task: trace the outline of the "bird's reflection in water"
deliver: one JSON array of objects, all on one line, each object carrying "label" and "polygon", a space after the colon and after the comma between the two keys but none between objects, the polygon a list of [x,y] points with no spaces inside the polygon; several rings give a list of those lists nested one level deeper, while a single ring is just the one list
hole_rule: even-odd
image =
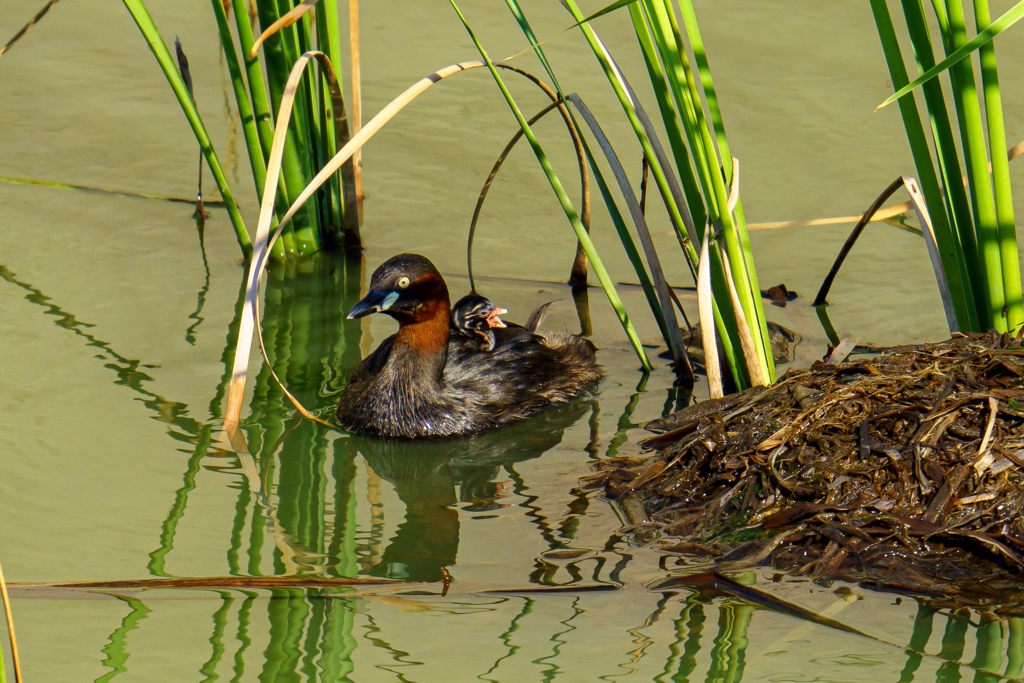
[{"label": "bird's reflection in water", "polygon": [[591,410],[591,401],[579,401],[558,408],[521,423],[465,439],[429,441],[401,441],[352,437],[353,444],[376,474],[391,483],[406,507],[405,519],[376,564],[370,570],[371,575],[420,581],[437,581],[443,578],[442,569],[455,564],[458,550],[460,524],[457,503],[469,503],[471,511],[483,512],[501,507],[498,499],[502,494],[499,484],[494,481],[503,467],[538,457],[562,442],[564,431]]}]

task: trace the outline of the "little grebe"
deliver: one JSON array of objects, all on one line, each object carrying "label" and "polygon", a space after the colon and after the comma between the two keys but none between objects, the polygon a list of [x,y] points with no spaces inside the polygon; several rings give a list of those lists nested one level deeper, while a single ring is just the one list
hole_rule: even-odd
[{"label": "little grebe", "polygon": [[[550,407],[593,392],[602,377],[596,362],[596,350],[589,341],[568,333],[540,334],[516,324],[514,333],[501,336],[492,351],[482,351],[477,340],[450,331],[450,296],[444,279],[429,260],[416,254],[402,254],[387,260],[372,275],[369,293],[347,314],[350,319],[381,311],[400,322],[398,333],[386,339],[355,369],[340,399],[337,414],[341,426],[364,435],[408,438],[465,436],[496,428],[537,414]],[[537,324],[544,310],[531,316],[531,323]]]}]

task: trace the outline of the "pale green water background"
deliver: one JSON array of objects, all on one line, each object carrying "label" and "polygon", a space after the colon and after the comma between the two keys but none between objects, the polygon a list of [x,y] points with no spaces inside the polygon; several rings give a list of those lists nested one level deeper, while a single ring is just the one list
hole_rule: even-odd
[{"label": "pale green water background", "polygon": [[[400,591],[177,591],[44,594],[15,589],[13,605],[27,681],[248,681],[683,680],[864,681],[995,679],[980,669],[1019,675],[1022,653],[1004,625],[975,614],[920,613],[914,599],[753,573],[765,590],[861,629],[877,641],[818,626],[735,599],[647,587],[681,568],[654,545],[639,546],[608,501],[575,488],[594,458],[638,452],[639,424],[673,407],[672,375],[662,366],[639,392],[635,360],[600,290],[590,291],[595,340],[609,378],[596,402],[478,441],[388,449],[296,420],[255,359],[244,421],[253,460],[215,448],[223,362],[243,273],[225,214],[215,209],[206,231],[207,272],[185,204],[0,183],[0,558],[12,583],[242,575],[382,576],[434,583],[413,594]],[[696,5],[735,153],[741,159],[744,206],[751,222],[857,214],[897,175],[913,171],[896,108],[871,112],[891,90],[867,3],[704,0]],[[373,267],[399,250],[425,253],[447,276],[454,296],[466,291],[463,241],[480,183],[516,126],[488,74],[480,69],[440,83],[395,119],[365,149],[365,264],[326,256],[306,274],[282,273],[267,285],[266,339],[279,374],[312,407],[331,406],[343,372],[395,328],[388,318],[341,322]],[[65,0],[0,62],[0,174],[188,197],[194,192],[196,145],[162,75],[121,3]],[[536,304],[558,298],[550,325],[580,329],[567,288],[535,281],[564,279],[574,248],[572,235],[528,148],[515,151],[492,190],[476,245],[485,292],[522,320]],[[869,227],[833,290],[831,316],[843,334],[881,343],[939,340],[946,329],[924,245],[918,238],[885,225]],[[476,57],[471,44],[446,2],[362,3],[365,121],[413,81],[447,64]],[[251,229],[257,207],[209,4],[196,0],[149,3],[167,41],[180,35],[192,64],[197,99]],[[802,333],[798,363],[824,353],[824,336],[808,303],[851,226],[754,232],[752,236],[762,285],[785,283],[803,296],[785,309],[767,306],[768,316]],[[590,51],[575,32],[545,46],[564,86],[582,93],[636,174],[640,155]],[[493,56],[518,53],[524,40],[501,2],[477,0],[462,6]],[[628,21],[612,15],[595,24],[642,96],[653,106]],[[558,120],[537,127],[563,179],[572,186],[574,162]],[[1024,51],[1016,28],[998,42],[1003,83],[1024,83]],[[600,209],[595,238],[616,280],[635,279]],[[524,3],[540,37],[571,24],[555,0]],[[0,40],[14,33],[38,8],[39,0],[3,0]],[[1024,137],[1024,88],[1004,88],[1009,143]],[[688,285],[684,267],[662,218],[654,220],[672,281]],[[637,287],[621,293],[645,340],[658,336]],[[541,97],[512,80],[525,110],[540,109]],[[456,578],[447,597],[439,595],[442,566]],[[544,585],[578,586],[558,595],[527,593]],[[584,552],[573,560],[551,552],[569,548]],[[1020,161],[1011,167],[1018,189],[1024,181]],[[540,70],[527,55],[515,63]]]}]

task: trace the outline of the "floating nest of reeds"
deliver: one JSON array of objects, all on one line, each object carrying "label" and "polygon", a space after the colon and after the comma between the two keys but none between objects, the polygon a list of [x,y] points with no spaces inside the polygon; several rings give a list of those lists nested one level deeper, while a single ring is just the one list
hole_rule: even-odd
[{"label": "floating nest of reeds", "polygon": [[825,582],[836,579],[934,596],[953,604],[999,605],[1001,610],[1024,611],[1024,350],[1021,338],[993,335],[961,335],[942,343],[880,349],[881,353],[834,365],[818,362],[807,371],[790,371],[771,388],[758,388],[696,405],[645,426],[660,434],[641,443],[655,455],[605,459],[583,485],[603,488],[619,505],[641,543],[663,535],[663,548],[681,554],[679,562],[724,570],[768,566]]}]

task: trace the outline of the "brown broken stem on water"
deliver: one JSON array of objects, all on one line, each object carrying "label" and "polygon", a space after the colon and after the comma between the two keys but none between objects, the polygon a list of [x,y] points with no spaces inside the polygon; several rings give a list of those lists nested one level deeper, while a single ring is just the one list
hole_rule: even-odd
[{"label": "brown broken stem on water", "polygon": [[49,0],[37,14],[2,47],[0,47],[0,57],[7,51],[33,27],[49,10],[59,0]]},{"label": "brown broken stem on water", "polygon": [[[203,151],[200,147],[198,167],[198,182],[197,197],[194,211],[191,217],[196,218],[201,230],[206,219],[209,218],[209,213],[205,211],[203,200],[202,184],[203,170]],[[195,102],[192,77],[191,76],[189,62],[181,44],[180,40],[176,36],[175,43],[176,57],[180,71],[190,97]]]},{"label": "brown broken stem on water", "polygon": [[828,274],[822,283],[812,305],[817,306],[827,304],[826,298],[837,275],[843,263],[867,224],[885,201],[903,185],[903,180],[901,176],[890,184],[873,202],[857,223],[838,254]]},{"label": "brown broken stem on water", "polygon": [[125,589],[206,589],[225,588],[248,589],[299,588],[318,588],[364,586],[406,586],[411,584],[420,585],[424,582],[417,582],[378,578],[338,578],[303,576],[227,576],[221,577],[167,578],[155,578],[90,582],[62,582],[13,584],[18,590],[55,588],[104,590]]}]

